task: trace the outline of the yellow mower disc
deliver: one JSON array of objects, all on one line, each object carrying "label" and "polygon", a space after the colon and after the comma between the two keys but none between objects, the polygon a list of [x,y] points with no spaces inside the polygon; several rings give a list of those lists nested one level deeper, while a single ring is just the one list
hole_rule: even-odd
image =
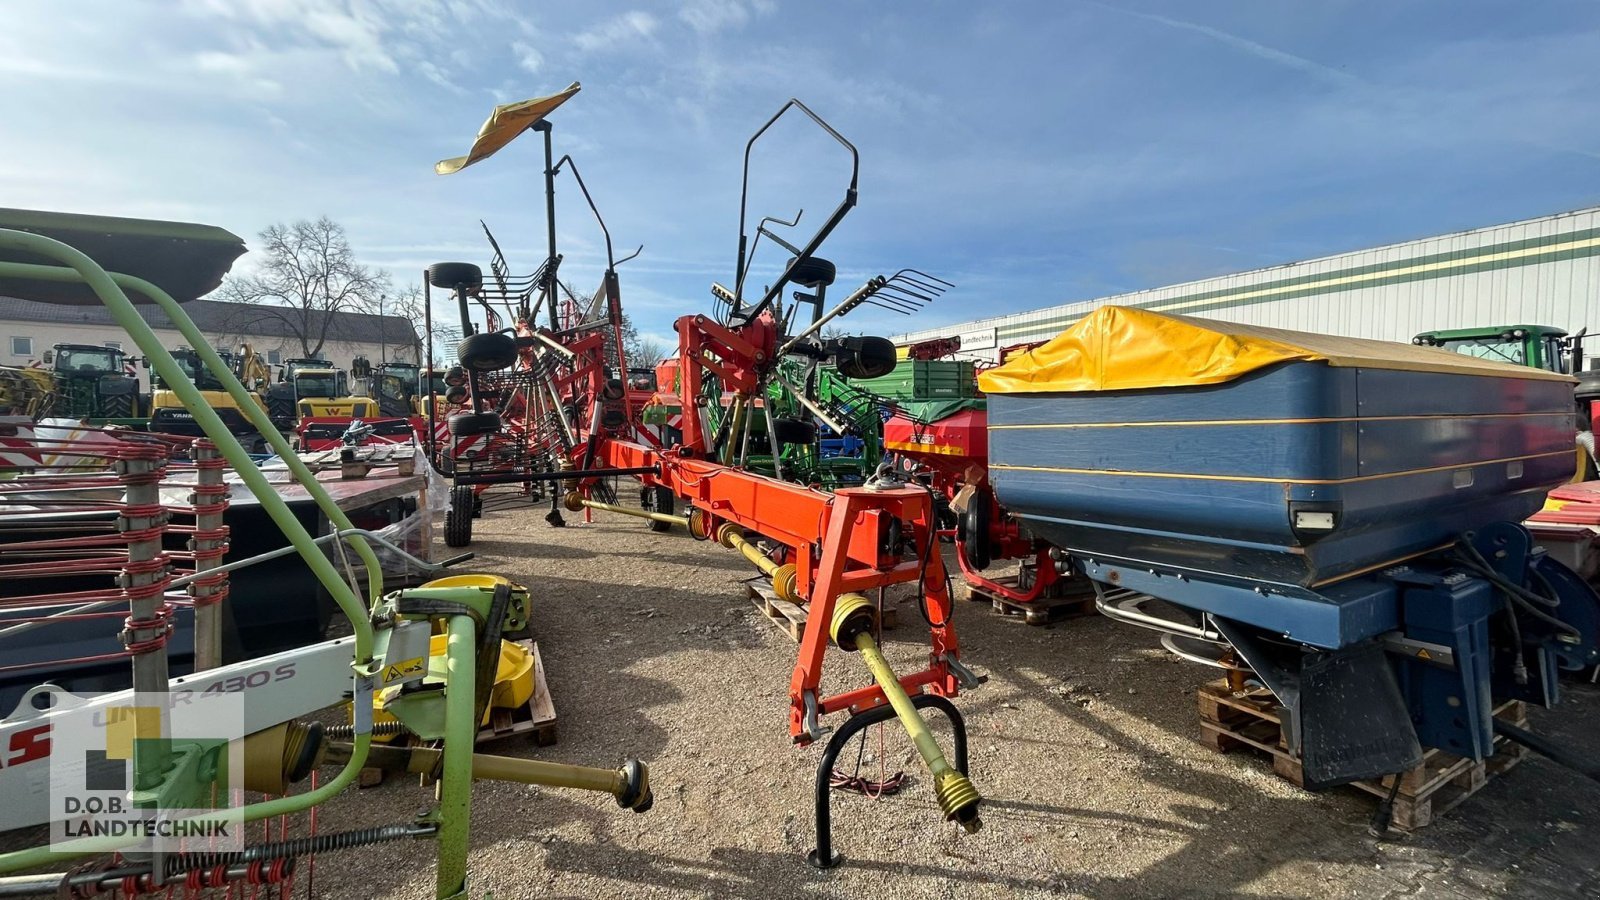
[{"label": "yellow mower disc", "polygon": [[[493,708],[520,708],[530,701],[535,690],[534,659],[532,652],[522,645],[508,641],[501,641],[500,654],[489,704],[481,724],[488,725]],[[430,655],[424,683],[442,683],[445,676],[447,635],[435,635],[430,638]],[[400,688],[396,687],[376,693],[373,698],[374,724],[395,721],[395,717],[387,712],[385,707],[388,700],[399,694]],[[375,735],[374,741],[390,741],[393,736]]]}]

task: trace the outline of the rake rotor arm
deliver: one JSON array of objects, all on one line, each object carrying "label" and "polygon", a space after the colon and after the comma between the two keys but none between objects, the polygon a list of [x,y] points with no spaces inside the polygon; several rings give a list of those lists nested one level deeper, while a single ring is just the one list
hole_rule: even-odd
[{"label": "rake rotor arm", "polygon": [[[772,305],[775,299],[781,297],[795,267],[816,250],[857,203],[859,175],[859,153],[853,144],[798,99],[792,98],[751,137],[745,148],[743,176],[741,188],[739,238],[735,271],[736,281],[734,290],[736,298],[730,313],[730,322],[752,321]],[[761,301],[747,312],[743,308],[743,288],[747,270],[747,250],[750,242],[746,231],[750,162],[753,145],[792,108],[797,108],[828,134],[849,151],[851,158],[851,177],[843,200],[819,229],[796,255],[776,282],[768,288]]]}]

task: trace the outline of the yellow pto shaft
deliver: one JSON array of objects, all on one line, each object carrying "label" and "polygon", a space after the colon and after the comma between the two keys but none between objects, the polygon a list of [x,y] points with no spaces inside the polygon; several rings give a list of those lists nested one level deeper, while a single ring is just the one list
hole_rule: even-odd
[{"label": "yellow pto shaft", "polygon": [[[471,755],[471,773],[474,780],[496,780],[558,788],[603,792],[613,796],[620,807],[641,813],[649,810],[654,802],[645,763],[630,759],[615,770],[477,753]],[[442,751],[436,748],[382,746],[369,759],[369,765],[389,771],[400,771],[437,777],[442,765]],[[337,761],[343,756],[345,745],[335,743],[328,746],[322,761]]]},{"label": "yellow pto shaft", "polygon": [[958,822],[969,832],[975,832],[982,826],[977,812],[981,797],[968,778],[950,765],[889,664],[880,651],[874,638],[877,611],[867,598],[859,594],[844,594],[837,599],[831,630],[834,641],[841,649],[859,654],[872,674],[932,775],[936,797],[947,818]]},{"label": "yellow pto shaft", "polygon": [[791,564],[779,564],[772,560],[755,545],[746,539],[739,527],[730,523],[724,523],[719,528],[716,539],[723,547],[736,550],[772,579],[773,590],[779,598],[791,603],[801,603],[796,580],[796,567]]},{"label": "yellow pto shaft", "polygon": [[586,508],[632,516],[687,527],[688,521],[686,517],[678,516],[604,503],[586,498],[579,492],[573,491],[566,494],[563,499],[564,506],[571,512],[580,512]]}]

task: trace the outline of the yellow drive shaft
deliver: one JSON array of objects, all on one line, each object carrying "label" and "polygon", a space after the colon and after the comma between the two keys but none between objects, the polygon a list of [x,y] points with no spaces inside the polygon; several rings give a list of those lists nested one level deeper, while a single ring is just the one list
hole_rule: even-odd
[{"label": "yellow drive shaft", "polygon": [[843,650],[859,653],[902,724],[931,773],[937,798],[948,819],[957,821],[970,833],[982,826],[977,811],[982,798],[968,778],[949,764],[930,731],[877,645],[873,635],[877,611],[867,598],[859,594],[846,594],[838,597],[831,632],[835,642]]}]

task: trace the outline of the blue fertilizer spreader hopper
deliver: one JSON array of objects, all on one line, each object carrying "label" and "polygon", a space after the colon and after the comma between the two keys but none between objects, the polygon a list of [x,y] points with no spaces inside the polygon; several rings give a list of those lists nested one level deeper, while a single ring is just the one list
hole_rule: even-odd
[{"label": "blue fertilizer spreader hopper", "polygon": [[1574,378],[1423,347],[1262,328],[1106,306],[1047,343],[980,376],[989,399],[990,477],[997,499],[1033,533],[1063,549],[1096,587],[1106,615],[1166,632],[1168,647],[1244,667],[1283,703],[1290,750],[1300,753],[1308,788],[1401,772],[1419,764],[1425,746],[1480,760],[1493,753],[1496,730],[1558,758],[1564,752],[1492,716],[1496,704],[1518,698],[1549,707],[1559,698],[1558,672],[1596,664],[1600,603],[1586,582],[1542,551],[1519,523],[1540,508],[1549,489],[1572,478],[1576,460]]}]

